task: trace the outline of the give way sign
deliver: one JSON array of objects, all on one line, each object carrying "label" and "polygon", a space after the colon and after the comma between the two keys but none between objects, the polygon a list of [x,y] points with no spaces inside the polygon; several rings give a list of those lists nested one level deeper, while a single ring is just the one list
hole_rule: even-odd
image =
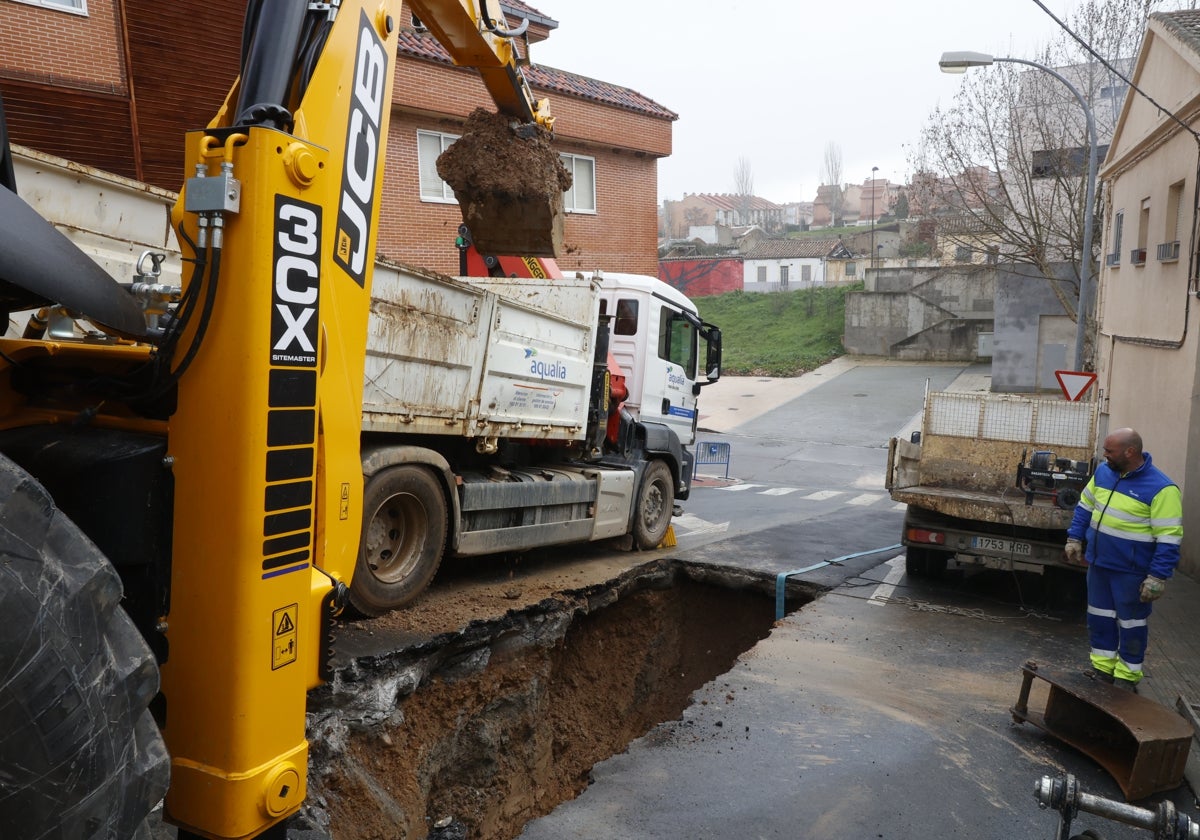
[{"label": "give way sign", "polygon": [[1097,379],[1097,374],[1093,372],[1083,372],[1064,370],[1056,370],[1055,375],[1066,398],[1070,401],[1079,401],[1082,396]]}]

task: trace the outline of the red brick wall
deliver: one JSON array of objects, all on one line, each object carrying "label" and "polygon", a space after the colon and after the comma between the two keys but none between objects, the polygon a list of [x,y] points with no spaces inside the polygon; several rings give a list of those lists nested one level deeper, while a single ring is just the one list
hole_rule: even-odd
[{"label": "red brick wall", "polygon": [[[170,189],[180,188],[184,131],[204,125],[218,107],[236,71],[243,6],[240,0],[213,0],[220,26],[204,30],[208,37],[186,40],[193,6],[149,0],[126,0],[137,120],[130,115],[129,94],[120,74],[124,52],[113,0],[90,0],[86,17],[0,0],[0,81],[15,142]],[[568,214],[565,227],[566,254],[558,261],[565,271],[624,271],[654,275],[657,271],[657,159],[671,150],[671,121],[556,93],[549,98],[556,121],[556,148],[596,158],[597,214]],[[379,241],[381,255],[446,272],[457,271],[456,231],[461,219],[457,206],[419,201],[415,133],[418,128],[458,134],[464,117],[477,107],[495,108],[474,70],[399,56],[394,93],[394,113]],[[40,76],[47,77],[33,84],[13,80]],[[73,89],[77,86],[105,92],[83,94]],[[140,169],[134,137],[140,139]]]},{"label": "red brick wall", "polygon": [[5,0],[0,3],[0,92],[3,96],[11,141],[132,178],[137,176],[127,80],[124,71],[124,49],[114,0],[89,0],[87,16]]},{"label": "red brick wall", "polygon": [[[564,271],[596,270],[657,275],[657,157],[670,152],[671,121],[562,95],[551,97],[551,111],[556,115],[554,147],[560,151],[592,157],[596,160],[597,213],[568,215],[564,226],[564,253],[557,262]],[[461,217],[458,206],[419,201],[416,130],[461,134],[462,119],[477,107],[495,108],[474,71],[401,56],[398,62],[379,244],[381,255],[450,273],[457,272],[458,258],[453,243]]]},{"label": "red brick wall", "polygon": [[[4,98],[5,114],[12,142],[129,178],[137,178],[130,125],[128,100],[121,97],[35,85],[0,79],[0,91]],[[47,101],[53,102],[52,109],[45,106]]]},{"label": "red brick wall", "polygon": [[658,278],[691,297],[722,294],[728,292],[742,289],[744,285],[743,262],[741,258],[700,258],[694,259],[664,260],[658,264]]},{"label": "red brick wall", "polygon": [[70,86],[113,94],[126,92],[122,40],[114,0],[89,0],[87,15],[7,1],[0,3],[0,78]]},{"label": "red brick wall", "polygon": [[244,0],[207,0],[201,25],[194,4],[159,0],[125,0],[142,167],[141,179],[165,189],[179,190],[186,174],[183,166],[186,131],[205,127],[218,110],[239,71],[243,19],[246,4]]},{"label": "red brick wall", "polygon": [[[592,156],[596,161],[597,193],[597,214],[567,214],[564,230],[564,255],[557,260],[563,271],[596,270],[657,275],[656,206],[656,159],[631,153],[555,141],[556,148],[564,152]],[[449,273],[458,272],[458,253],[453,243],[462,217],[458,205],[420,201],[416,133],[418,129],[456,134],[462,128],[453,122],[399,111],[392,116],[379,237],[379,255]]]}]

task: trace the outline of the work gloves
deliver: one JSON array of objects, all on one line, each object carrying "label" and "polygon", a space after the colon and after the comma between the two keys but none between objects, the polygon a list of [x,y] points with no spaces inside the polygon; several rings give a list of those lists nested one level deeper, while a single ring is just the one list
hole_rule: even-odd
[{"label": "work gloves", "polygon": [[1156,600],[1164,593],[1166,581],[1152,576],[1147,576],[1141,584],[1140,593],[1140,600],[1143,602],[1150,602]]},{"label": "work gloves", "polygon": [[1083,545],[1081,541],[1076,539],[1068,539],[1064,548],[1064,553],[1068,563],[1081,566],[1086,565]]}]

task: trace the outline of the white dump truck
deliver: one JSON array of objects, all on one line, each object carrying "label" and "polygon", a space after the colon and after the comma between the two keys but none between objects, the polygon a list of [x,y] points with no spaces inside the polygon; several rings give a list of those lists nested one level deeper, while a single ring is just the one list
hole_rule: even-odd
[{"label": "white dump truck", "polygon": [[[364,481],[363,528],[349,602],[360,612],[371,616],[408,603],[426,587],[446,554],[462,556],[517,552],[548,545],[618,538],[634,548],[652,548],[663,541],[677,502],[689,496],[699,388],[720,376],[720,330],[702,321],[688,297],[654,277],[626,274],[577,274],[569,278],[453,277],[381,260],[374,271],[363,398],[361,453]],[[170,222],[172,193],[19,147],[15,158],[27,200],[111,274],[159,289],[164,318],[180,281],[178,247]],[[284,570],[304,552],[285,547],[290,513],[268,518],[263,537],[279,549],[268,572]],[[68,311],[50,314],[49,333],[85,340],[86,322],[77,323]],[[270,462],[286,472],[286,444]],[[12,321],[9,334],[20,334],[26,325]]]},{"label": "white dump truck", "polygon": [[720,332],[700,319],[694,306],[684,295],[654,278],[634,275],[594,275],[552,280],[537,278],[452,278],[381,261],[375,271],[365,380],[362,451],[365,480],[364,531],[350,599],[361,612],[373,613],[407,601],[429,582],[444,552],[457,555],[495,554],[555,544],[626,537],[638,548],[655,548],[667,532],[676,501],[689,495],[699,386],[720,376]]},{"label": "white dump truck", "polygon": [[946,569],[948,561],[1039,573],[1053,567],[1067,567],[1062,552],[1074,508],[1093,468],[1098,410],[1095,403],[1031,398],[1022,395],[927,392],[921,428],[910,440],[898,437],[890,440],[886,484],[893,500],[907,505],[902,535],[909,575],[937,575]]}]

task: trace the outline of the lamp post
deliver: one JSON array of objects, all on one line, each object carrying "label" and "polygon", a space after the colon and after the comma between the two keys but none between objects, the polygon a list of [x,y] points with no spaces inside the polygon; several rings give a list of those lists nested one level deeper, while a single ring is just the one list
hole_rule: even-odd
[{"label": "lamp post", "polygon": [[871,179],[871,234],[870,238],[871,244],[871,268],[876,269],[875,230],[876,225],[875,206],[876,174],[878,170],[878,166],[873,166],[871,170],[872,174]]},{"label": "lamp post", "polygon": [[954,51],[943,53],[938,65],[944,72],[954,74],[964,73],[968,67],[987,66],[997,62],[1020,64],[1036,68],[1056,78],[1066,86],[1078,101],[1085,114],[1088,135],[1089,149],[1085,196],[1083,240],[1080,261],[1080,280],[1074,363],[1077,371],[1083,370],[1087,315],[1090,305],[1091,257],[1094,215],[1094,202],[1098,144],[1093,113],[1091,108],[1081,92],[1065,77],[1051,68],[1032,61],[1007,57],[997,57],[975,52]]}]

